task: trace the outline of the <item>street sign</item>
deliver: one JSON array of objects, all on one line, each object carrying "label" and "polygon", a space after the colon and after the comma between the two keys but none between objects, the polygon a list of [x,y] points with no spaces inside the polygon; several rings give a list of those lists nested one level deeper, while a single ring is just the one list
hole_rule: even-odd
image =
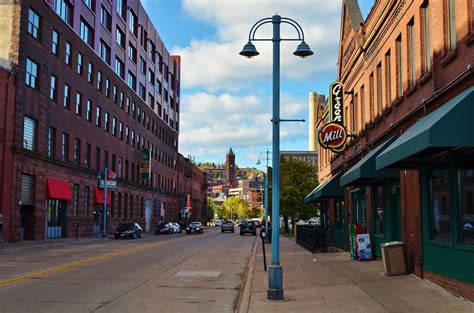
[{"label": "street sign", "polygon": [[117,181],[109,180],[99,180],[99,188],[105,188],[106,185],[107,187],[107,189],[116,189],[117,187]]},{"label": "street sign", "polygon": [[150,179],[151,173],[151,149],[142,149],[140,153],[140,177],[142,180],[146,180]]},{"label": "street sign", "polygon": [[115,180],[117,175],[116,174],[116,173],[112,171],[108,171],[110,172],[107,172],[107,179],[110,180]]}]

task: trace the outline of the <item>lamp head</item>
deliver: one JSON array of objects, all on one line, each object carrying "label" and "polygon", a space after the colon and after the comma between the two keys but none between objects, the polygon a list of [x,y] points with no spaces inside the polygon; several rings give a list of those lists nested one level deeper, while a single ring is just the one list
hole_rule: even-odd
[{"label": "lamp head", "polygon": [[259,165],[261,164],[260,160],[257,160],[256,164]]},{"label": "lamp head", "polygon": [[248,58],[249,58],[260,55],[259,54],[259,52],[257,51],[255,46],[249,41],[248,43],[244,45],[243,49],[239,54]]},{"label": "lamp head", "polygon": [[302,58],[305,58],[314,54],[311,50],[309,46],[303,40],[298,46],[296,50],[293,54]]}]

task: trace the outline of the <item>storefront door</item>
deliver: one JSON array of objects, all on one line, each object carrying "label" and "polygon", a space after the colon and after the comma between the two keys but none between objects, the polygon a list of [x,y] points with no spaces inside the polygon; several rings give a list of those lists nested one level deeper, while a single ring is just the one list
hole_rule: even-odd
[{"label": "storefront door", "polygon": [[347,236],[346,231],[347,230],[345,220],[345,208],[344,201],[342,200],[336,200],[335,203],[335,242],[337,247],[341,249],[346,249],[346,240]]},{"label": "storefront door", "polygon": [[51,199],[46,199],[46,237],[48,239],[56,238],[67,237],[67,201],[63,200]]},{"label": "storefront door", "polygon": [[353,203],[353,213],[352,211],[353,216],[352,220],[354,224],[366,224],[366,199],[365,188],[362,188],[353,193],[354,200]]},{"label": "storefront door", "polygon": [[22,205],[21,208],[21,227],[20,240],[34,240],[35,226],[35,206],[33,205]]}]

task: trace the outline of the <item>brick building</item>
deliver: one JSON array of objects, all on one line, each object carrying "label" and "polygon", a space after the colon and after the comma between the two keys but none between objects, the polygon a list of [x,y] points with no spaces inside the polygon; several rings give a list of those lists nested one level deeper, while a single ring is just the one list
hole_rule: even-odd
[{"label": "brick building", "polygon": [[[136,221],[150,231],[158,219],[176,220],[180,218],[180,205],[183,182],[188,180],[192,190],[198,190],[203,182],[194,168],[192,178],[184,178],[184,168],[189,161],[179,163],[180,58],[169,54],[139,0],[95,1],[39,0],[3,2],[0,8],[2,33],[0,52],[1,78],[0,89],[1,109],[0,128],[2,160],[0,171],[0,223],[3,227],[2,236],[5,241],[34,240],[72,236],[75,222],[79,222],[79,235],[84,236],[98,234],[102,228],[104,195],[103,189],[97,188],[97,176],[105,168],[116,173],[117,187],[107,194],[107,231],[111,231],[118,223]],[[149,180],[140,179],[140,152],[144,149],[151,149],[151,171]],[[191,200],[202,203],[200,192],[190,192],[198,198]]]},{"label": "brick building", "polygon": [[[474,299],[474,268],[471,263],[474,258],[474,152],[474,127],[471,118],[474,113],[474,77],[473,73],[474,53],[474,9],[472,0],[419,0],[411,1],[377,0],[364,22],[356,0],[343,0],[338,63],[338,80],[344,85],[343,108],[346,128],[350,136],[346,148],[341,154],[319,147],[319,176],[322,182],[305,200],[321,202],[322,207],[328,209],[330,224],[335,226],[336,243],[341,247],[348,248],[347,227],[349,223],[361,223],[371,235],[375,255],[380,256],[380,243],[397,240],[405,242],[408,267],[409,271],[443,286],[470,299]],[[328,111],[319,123],[319,128],[328,122]]]}]

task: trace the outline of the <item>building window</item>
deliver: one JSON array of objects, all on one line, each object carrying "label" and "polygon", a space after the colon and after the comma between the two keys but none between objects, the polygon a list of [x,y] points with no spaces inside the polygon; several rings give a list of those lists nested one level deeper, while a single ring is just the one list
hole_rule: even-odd
[{"label": "building window", "polygon": [[135,13],[130,8],[129,15],[129,29],[132,34],[136,37],[138,37],[138,19]]},{"label": "building window", "polygon": [[391,105],[391,88],[392,84],[391,71],[391,60],[390,49],[385,55],[385,95],[386,107],[390,107]]},{"label": "building window", "polygon": [[116,0],[115,3],[115,9],[118,15],[125,19],[125,0]]},{"label": "building window", "polygon": [[382,97],[382,72],[382,63],[380,62],[377,66],[377,85],[376,89],[377,95],[377,115],[382,115],[383,110]]},{"label": "building window", "polygon": [[82,114],[82,95],[79,91],[78,93],[77,91],[76,96],[75,113],[79,116],[83,115]]},{"label": "building window", "polygon": [[29,8],[28,17],[28,33],[34,38],[38,40],[40,39],[41,33],[41,19],[40,15],[33,10],[34,9]]},{"label": "building window", "polygon": [[48,156],[50,157],[54,157],[57,155],[55,154],[56,148],[56,129],[52,127],[49,127],[48,130]]},{"label": "building window", "polygon": [[112,122],[112,135],[115,136],[117,135],[117,122],[115,117],[113,117]]},{"label": "building window", "polygon": [[360,89],[360,128],[362,131],[365,127],[365,88],[363,85]]},{"label": "building window", "polygon": [[375,218],[375,234],[378,235],[383,235],[384,233],[384,190],[383,186],[376,186],[374,191],[375,195],[375,210],[374,214]]},{"label": "building window", "polygon": [[103,5],[101,7],[101,23],[110,33],[112,30],[112,20],[111,15]]},{"label": "building window", "polygon": [[421,24],[422,22],[421,30],[421,34],[422,36],[421,41],[423,45],[422,48],[423,70],[424,73],[427,73],[431,71],[431,62],[430,39],[430,20],[429,7],[429,3],[427,0],[421,8]]},{"label": "building window", "polygon": [[409,68],[409,84],[411,87],[415,87],[416,83],[416,74],[415,61],[416,63],[415,52],[414,21],[413,18],[407,26],[407,30],[408,50],[408,55],[407,59]]},{"label": "building window", "polygon": [[117,87],[115,84],[113,87],[113,101],[116,105],[117,103]]},{"label": "building window", "polygon": [[102,73],[103,72],[99,71],[97,73],[97,90],[101,91],[102,89]]},{"label": "building window", "polygon": [[109,164],[109,160],[108,159],[109,155],[108,151],[105,151],[104,149],[104,168],[108,168]]},{"label": "building window", "polygon": [[110,97],[110,80],[107,78],[105,82],[105,95],[106,97]]},{"label": "building window", "polygon": [[372,72],[369,76],[369,115],[370,121],[373,121],[374,119],[374,80],[374,76]]},{"label": "building window", "polygon": [[149,67],[148,74],[148,81],[153,87],[155,84],[155,76],[154,71],[150,68]]},{"label": "building window", "polygon": [[121,47],[124,49],[125,49],[125,35],[123,31],[117,26],[116,29],[116,43]]},{"label": "building window", "polygon": [[126,142],[128,145],[129,141],[129,128],[128,125],[125,129],[125,134]]},{"label": "building window", "polygon": [[460,222],[461,234],[460,239],[463,244],[467,244],[474,245],[474,231],[472,230],[474,225],[474,169],[471,162],[470,166],[466,164],[461,166],[459,174],[460,188],[460,198],[461,202],[460,211]]},{"label": "building window", "polygon": [[129,71],[128,73],[127,82],[128,87],[135,91],[136,91],[136,76],[131,73],[133,72]]},{"label": "building window", "polygon": [[90,188],[89,186],[85,186],[84,193],[84,216],[89,216],[89,204],[90,192]]},{"label": "building window", "polygon": [[139,86],[140,84],[140,88],[139,93],[140,97],[144,100],[145,103],[146,101],[146,89],[144,85],[140,83]]},{"label": "building window", "polygon": [[88,64],[88,69],[87,78],[88,82],[92,84],[93,82],[93,65],[90,61]]},{"label": "building window", "polygon": [[122,178],[122,162],[123,164],[122,158],[119,157],[118,162],[118,167],[117,174],[119,178]]},{"label": "building window", "polygon": [[68,42],[66,42],[65,49],[65,64],[71,67],[72,63],[71,56],[72,51],[72,47],[70,43]]},{"label": "building window", "polygon": [[120,122],[119,125],[119,139],[122,140],[123,140],[123,122]]},{"label": "building window", "polygon": [[27,58],[26,63],[26,70],[25,81],[26,85],[32,87],[30,88],[37,89],[39,86],[38,79],[39,73],[38,64],[29,58]]},{"label": "building window", "polygon": [[52,42],[51,51],[53,55],[58,56],[59,54],[59,33],[55,30],[53,30],[52,35]]},{"label": "building window", "polygon": [[71,98],[70,94],[70,90],[71,90],[69,85],[67,84],[65,84],[64,87],[64,96],[63,107],[69,109],[70,107],[70,98]]},{"label": "building window", "polygon": [[160,73],[163,73],[163,58],[161,54],[159,52],[158,55],[158,68]]},{"label": "building window", "polygon": [[446,27],[447,47],[449,51],[454,51],[456,48],[456,30],[455,9],[455,1],[453,0],[445,0],[446,2]]},{"label": "building window", "polygon": [[54,3],[54,11],[67,23],[72,26],[73,7],[69,0],[55,0]]},{"label": "building window", "polygon": [[132,60],[136,65],[137,63],[137,50],[130,41],[129,44],[128,55],[131,61]]},{"label": "building window", "polygon": [[91,47],[93,48],[94,40],[94,33],[91,26],[82,18],[81,17],[80,24],[80,32],[79,34],[81,39]]},{"label": "building window", "polygon": [[100,171],[100,148],[98,147],[96,147],[95,162],[97,172],[98,171]]},{"label": "building window", "polygon": [[37,127],[37,121],[27,116],[24,116],[23,140],[23,148],[28,150],[35,151],[36,151],[37,147],[36,145]]},{"label": "building window", "polygon": [[74,142],[74,146],[73,157],[74,162],[78,165],[80,165],[81,151],[81,140],[77,138],[76,138]]},{"label": "building window", "polygon": [[77,58],[77,68],[76,70],[77,74],[78,74],[82,76],[83,72],[83,56],[79,51]]},{"label": "building window", "polygon": [[105,112],[104,117],[104,129],[107,133],[109,130],[109,113],[107,112]]},{"label": "building window", "polygon": [[101,59],[109,65],[110,65],[110,61],[111,51],[110,47],[102,40],[100,40],[100,55]]},{"label": "building window", "polygon": [[125,68],[124,64],[117,56],[115,59],[115,73],[120,77],[123,79],[125,78],[124,72],[124,68]]},{"label": "building window", "polygon": [[[141,110],[139,106],[137,106],[137,119],[140,124],[141,121]],[[135,117],[135,110],[133,110],[134,112],[133,116]]]},{"label": "building window", "polygon": [[86,143],[86,154],[85,159],[86,167],[89,168],[90,168],[91,158],[91,145],[90,143]]},{"label": "building window", "polygon": [[62,135],[61,154],[61,160],[64,161],[68,161],[69,159],[69,136],[67,133],[63,133]]},{"label": "building window", "polygon": [[114,154],[112,154],[112,161],[111,168],[113,172],[116,172],[116,155]]},{"label": "building window", "polygon": [[126,106],[126,110],[127,114],[130,114],[130,99],[131,98],[127,97]]},{"label": "building window", "polygon": [[155,61],[156,55],[156,51],[155,44],[151,41],[149,41],[148,46],[148,56],[150,60],[154,63]]},{"label": "building window", "polygon": [[436,168],[431,171],[431,233],[432,239],[446,241],[451,241],[451,229],[450,225],[451,221],[451,201],[448,176],[448,169]]},{"label": "building window", "polygon": [[147,69],[145,58],[144,60],[141,56],[140,58],[140,62],[139,67],[140,72],[144,75],[146,75],[146,67]]},{"label": "building window", "polygon": [[50,84],[50,92],[49,97],[51,101],[57,102],[58,94],[58,81],[56,76],[52,74],[51,73]]},{"label": "building window", "polygon": [[100,128],[101,126],[101,108],[102,107],[98,106],[96,108],[96,120],[95,122],[96,126]]},{"label": "building window", "polygon": [[135,132],[133,129],[131,132],[131,143],[132,147],[135,147]]},{"label": "building window", "polygon": [[90,99],[88,99],[86,103],[86,120],[90,122],[91,121],[92,113],[92,104]]},{"label": "building window", "polygon": [[403,78],[402,57],[402,47],[401,34],[396,40],[396,46],[395,44],[396,54],[396,69],[397,73],[396,78],[396,84],[397,98],[402,97],[403,95]]},{"label": "building window", "polygon": [[120,95],[119,101],[120,107],[121,108],[123,109],[124,105],[124,94],[121,90]]}]

